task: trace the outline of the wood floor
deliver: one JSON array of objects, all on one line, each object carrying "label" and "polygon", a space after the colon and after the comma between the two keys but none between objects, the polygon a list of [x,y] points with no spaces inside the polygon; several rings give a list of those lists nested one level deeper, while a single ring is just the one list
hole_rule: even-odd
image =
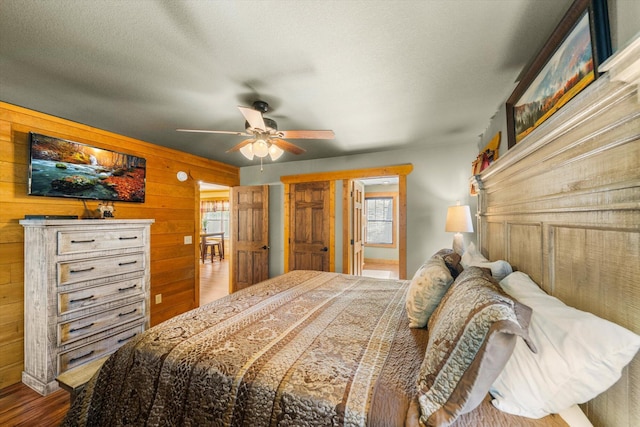
[{"label": "wood floor", "polygon": [[219,260],[217,257],[213,261],[207,260],[203,263],[200,264],[200,306],[215,300],[229,294],[229,264],[228,259]]},{"label": "wood floor", "polygon": [[[41,396],[22,383],[18,383],[0,390],[0,426],[5,427],[46,427],[59,426],[69,408],[70,402],[69,394],[62,390],[58,390],[45,397]],[[216,259],[212,262],[208,260],[200,264],[200,301],[202,305],[228,294],[228,260],[220,260]],[[370,272],[375,278],[376,272],[389,271],[383,276],[391,278],[398,278],[398,266],[390,264],[375,264],[367,263],[365,267],[365,272]]]},{"label": "wood floor", "polygon": [[7,427],[21,426],[28,427],[47,427],[58,426],[62,421],[69,408],[70,402],[70,395],[65,391],[60,389],[52,393],[45,397],[43,397],[22,383],[18,383],[0,390],[0,426]]}]

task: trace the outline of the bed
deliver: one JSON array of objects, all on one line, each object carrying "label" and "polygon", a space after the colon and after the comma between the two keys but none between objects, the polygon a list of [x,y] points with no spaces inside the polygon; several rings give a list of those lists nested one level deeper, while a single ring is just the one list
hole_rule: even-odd
[{"label": "bed", "polygon": [[[315,271],[294,271],[223,298],[158,325],[122,348],[109,359],[76,400],[67,417],[66,425],[319,425],[354,425],[385,426],[418,425],[418,411],[415,400],[418,376],[427,346],[428,334],[425,328],[410,328],[404,304],[411,281],[378,279]],[[486,398],[480,409],[460,419],[455,426],[514,425],[513,417],[496,410]],[[542,421],[517,417],[519,426],[566,426],[560,417],[552,416]]]},{"label": "bed", "polygon": [[[449,322],[430,323],[456,312],[452,289],[463,289],[452,284],[430,310],[427,327],[410,327],[408,298],[414,280],[386,280],[308,271],[294,271],[254,286],[158,325],[117,351],[87,385],[70,410],[63,425],[320,425],[417,426],[434,375],[424,375],[427,356],[445,339],[433,339],[439,326],[446,328]],[[633,340],[640,332],[640,166],[640,105],[639,98],[640,37],[601,67],[606,73],[490,167],[472,179],[479,195],[477,253],[490,261],[507,263],[514,272],[507,275],[533,283],[536,291],[624,328]],[[580,406],[594,426],[632,427],[640,421],[640,361],[631,348],[630,364],[623,363],[613,384]],[[442,425],[467,426],[567,426],[565,418],[552,414],[536,419],[511,414],[494,408],[495,394],[485,393]],[[514,355],[521,351],[534,327],[526,328],[526,310],[501,287],[492,293],[501,306],[513,308],[498,322],[507,336]],[[493,290],[496,286],[491,267],[473,266],[457,272],[456,282],[471,272]],[[487,377],[494,388],[514,358],[509,357],[503,370]],[[452,260],[444,265],[454,276]],[[532,308],[532,323],[539,308]]]}]

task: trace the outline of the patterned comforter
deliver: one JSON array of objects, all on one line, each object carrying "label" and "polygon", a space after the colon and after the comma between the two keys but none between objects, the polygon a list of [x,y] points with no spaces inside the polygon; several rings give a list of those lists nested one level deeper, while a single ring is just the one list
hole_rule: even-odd
[{"label": "patterned comforter", "polygon": [[[294,271],[261,283],[171,319],[150,329],[121,348],[109,358],[76,399],[62,426],[403,426],[418,427],[417,378],[427,345],[427,329],[410,329],[405,307],[405,297],[410,281],[386,280],[313,271]],[[567,427],[557,414],[536,420],[509,415],[494,408],[487,397],[477,409],[462,416],[454,423],[455,427],[493,426],[498,427]]]},{"label": "patterned comforter", "polygon": [[89,383],[74,403],[63,425],[114,426],[118,425],[189,426],[339,426],[403,426],[412,398],[416,393],[416,379],[427,343],[427,332],[423,329],[409,329],[404,299],[410,281],[384,280],[313,271],[292,271],[176,317],[152,328],[117,351]]}]

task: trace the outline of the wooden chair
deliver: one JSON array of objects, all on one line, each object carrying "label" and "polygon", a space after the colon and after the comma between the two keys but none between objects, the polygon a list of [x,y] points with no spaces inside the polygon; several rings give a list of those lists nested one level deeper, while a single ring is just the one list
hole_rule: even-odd
[{"label": "wooden chair", "polygon": [[202,251],[202,262],[204,263],[208,253],[210,253],[212,263],[216,254],[216,248],[217,250],[219,259],[222,260],[222,256],[221,241],[216,239],[210,239],[206,238],[204,247]]}]

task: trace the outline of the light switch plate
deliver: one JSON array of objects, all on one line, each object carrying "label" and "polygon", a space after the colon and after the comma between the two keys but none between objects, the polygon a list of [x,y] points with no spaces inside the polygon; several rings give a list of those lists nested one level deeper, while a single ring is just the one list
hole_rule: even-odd
[{"label": "light switch plate", "polygon": [[187,245],[192,244],[192,236],[188,235],[190,236],[184,236],[184,244]]}]

